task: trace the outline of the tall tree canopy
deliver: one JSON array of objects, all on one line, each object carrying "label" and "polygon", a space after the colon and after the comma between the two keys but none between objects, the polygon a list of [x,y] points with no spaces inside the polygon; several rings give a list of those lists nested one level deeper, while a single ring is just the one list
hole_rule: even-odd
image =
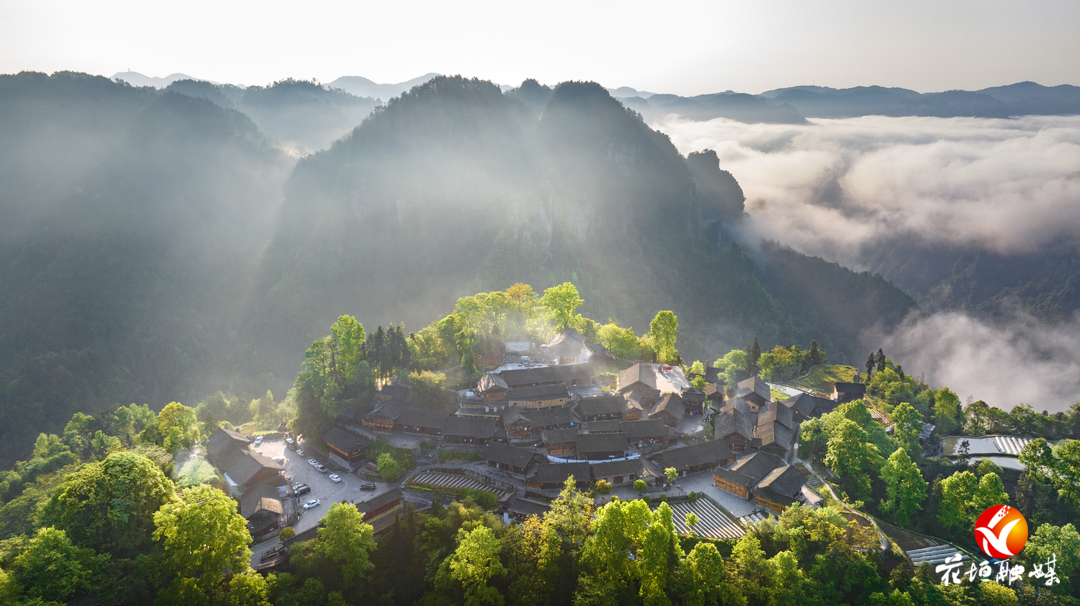
[{"label": "tall tree canopy", "polygon": [[546,289],[540,300],[541,305],[547,310],[558,329],[562,330],[566,329],[574,318],[576,309],[583,304],[584,300],[580,298],[577,288],[570,281],[565,283]]}]

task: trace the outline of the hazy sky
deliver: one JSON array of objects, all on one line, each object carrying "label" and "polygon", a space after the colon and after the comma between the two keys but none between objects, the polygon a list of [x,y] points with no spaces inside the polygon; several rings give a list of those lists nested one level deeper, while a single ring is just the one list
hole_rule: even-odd
[{"label": "hazy sky", "polygon": [[530,76],[548,84],[570,79],[596,80],[602,84],[689,95],[730,89],[756,93],[773,88],[811,83],[837,87],[877,84],[927,91],[979,88],[1029,80],[1048,85],[1080,83],[1080,1],[908,0],[901,2],[830,0],[789,0],[653,2],[590,2],[554,0],[545,2],[443,1],[226,0],[140,1],[0,0],[0,72],[73,70],[108,75],[129,69],[154,77],[177,72],[220,82],[263,84],[289,76],[329,81],[343,75],[361,75],[379,82],[400,82],[429,72],[458,73],[513,85]]}]

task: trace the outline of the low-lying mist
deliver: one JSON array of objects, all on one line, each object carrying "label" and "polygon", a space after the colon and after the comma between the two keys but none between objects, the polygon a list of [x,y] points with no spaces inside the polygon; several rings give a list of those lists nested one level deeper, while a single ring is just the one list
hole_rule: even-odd
[{"label": "low-lying mist", "polygon": [[[876,252],[898,240],[933,249],[947,247],[1005,255],[1037,255],[1052,248],[1073,250],[1080,234],[1080,117],[1023,117],[1010,120],[965,118],[892,118],[877,116],[838,120],[815,119],[808,125],[745,124],[723,120],[692,122],[671,116],[652,125],[669,135],[682,154],[712,148],[746,193],[749,218],[742,238],[751,245],[763,237],[858,270],[872,268]],[[869,352],[882,345],[889,356],[936,386],[947,385],[964,397],[970,396],[1006,409],[1024,401],[1038,410],[1059,411],[1080,400],[1080,315],[1057,321],[1040,320],[1015,302],[1002,304],[993,319],[961,309],[934,309],[932,315],[913,315],[900,326],[862,336]]]}]

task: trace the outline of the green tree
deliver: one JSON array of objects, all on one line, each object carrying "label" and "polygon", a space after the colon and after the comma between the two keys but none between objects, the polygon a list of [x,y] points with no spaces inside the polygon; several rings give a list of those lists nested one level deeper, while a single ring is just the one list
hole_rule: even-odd
[{"label": "green tree", "polygon": [[189,449],[200,437],[196,411],[177,402],[171,402],[162,409],[158,416],[158,426],[163,438],[162,446],[170,453],[180,449]]},{"label": "green tree", "polygon": [[574,318],[576,309],[585,302],[580,297],[577,289],[570,281],[563,284],[546,289],[539,303],[547,310],[559,330],[565,330]]},{"label": "green tree", "polygon": [[376,548],[372,527],[363,522],[363,516],[355,506],[342,503],[334,503],[329,508],[318,531],[318,539],[314,549],[329,561],[335,563],[340,575],[340,585],[345,588],[351,588],[364,579],[373,566],[368,555]]},{"label": "green tree", "polygon": [[902,448],[908,452],[910,458],[916,461],[921,460],[922,450],[919,439],[923,424],[922,415],[912,406],[905,402],[893,409],[891,417],[894,425],[892,439],[897,448]]},{"label": "green tree", "polygon": [[50,527],[43,527],[26,544],[26,548],[14,559],[12,567],[16,581],[24,587],[28,597],[35,598],[49,602],[59,602],[66,603],[73,599],[91,593],[101,581],[99,576],[109,560],[108,556],[97,556],[92,549],[75,546],[69,539],[64,531]]},{"label": "green tree", "polygon": [[773,581],[775,577],[774,569],[766,558],[758,538],[753,534],[747,534],[738,540],[732,552],[731,561],[734,565],[734,573],[732,577],[741,589],[741,593],[747,597],[752,604],[766,604],[772,589]]},{"label": "green tree", "polygon": [[969,471],[957,472],[941,481],[942,496],[938,516],[939,521],[944,527],[960,530],[964,529],[972,519],[972,505],[979,484],[974,474]]},{"label": "green tree", "polygon": [[699,522],[699,520],[695,513],[689,511],[685,516],[685,524],[693,531],[696,526]]},{"label": "green tree", "polygon": [[979,515],[986,509],[992,506],[1005,504],[1009,504],[1009,497],[999,476],[995,473],[987,473],[980,478],[973,498],[972,507],[973,518]]},{"label": "green tree", "polygon": [[678,352],[675,347],[678,329],[678,319],[672,311],[659,311],[650,324],[650,334],[659,362],[674,363]]},{"label": "green tree", "polygon": [[641,580],[640,594],[645,605],[661,605],[672,603],[667,595],[669,583],[675,574],[677,565],[684,555],[675,535],[671,510],[667,503],[661,503],[654,513],[652,522],[648,526],[639,556],[639,572]]},{"label": "green tree", "polygon": [[104,461],[86,465],[67,477],[43,509],[41,517],[43,525],[54,526],[65,531],[68,537],[77,544],[120,556],[132,557],[149,547],[154,520],[154,513],[174,496],[173,484],[151,460],[132,452],[119,452],[108,456]]},{"label": "green tree", "polygon": [[866,369],[868,378],[872,377],[876,364],[876,360],[875,355],[871,352],[868,357],[866,364]]},{"label": "green tree", "polygon": [[839,476],[850,489],[855,499],[866,500],[871,496],[871,478],[881,465],[881,456],[876,446],[867,441],[867,433],[853,421],[844,418],[828,442],[825,463]]},{"label": "green tree", "polygon": [[[1053,556],[1056,560],[1056,572],[1061,582],[1051,589],[1066,595],[1080,587],[1070,587],[1070,578],[1080,571],[1080,535],[1073,523],[1060,526],[1054,526],[1050,524],[1041,524],[1029,538],[1020,556],[1026,562],[1029,572],[1039,565],[1044,566]],[[1028,582],[1045,587],[1045,582],[1031,578]]]},{"label": "green tree", "polygon": [[366,333],[362,324],[352,316],[341,315],[331,327],[331,337],[334,343],[333,353],[336,357],[332,362],[341,376],[341,380],[346,384],[350,384],[354,382],[356,375],[356,370],[363,358],[363,349],[366,339]]},{"label": "green tree", "polygon": [[679,473],[674,467],[669,467],[664,470],[665,476],[669,484],[674,482],[679,477]]},{"label": "green tree", "polygon": [[734,590],[725,580],[725,568],[723,559],[713,543],[701,542],[696,544],[684,560],[682,568],[683,588],[682,594],[683,602],[689,606],[704,606],[708,604],[737,604],[741,596],[736,595]]},{"label": "green tree", "polygon": [[1025,446],[1020,456],[1020,461],[1025,467],[1026,473],[1035,478],[1048,482],[1057,489],[1060,497],[1080,508],[1080,440],[1068,440],[1052,448],[1044,438],[1037,438]]},{"label": "green tree", "polygon": [[390,482],[397,478],[403,471],[402,467],[393,457],[390,453],[381,453],[377,459],[377,465],[378,471],[384,482]]},{"label": "green tree", "polygon": [[610,494],[613,488],[611,484],[605,480],[601,479],[595,483],[594,489],[597,494],[604,495]]},{"label": "green tree", "polygon": [[184,490],[182,495],[166,503],[154,514],[155,530],[152,537],[162,546],[160,560],[164,570],[182,585],[185,580],[191,581],[195,589],[209,596],[213,587],[221,582],[226,571],[238,574],[248,571],[251,553],[247,546],[252,542],[245,519],[239,515],[235,502],[218,489],[205,485],[198,485]]},{"label": "green tree", "polygon": [[761,350],[757,338],[755,338],[754,343],[746,348],[746,373],[751,376],[757,375],[760,369],[758,364],[761,357]]},{"label": "green tree", "polygon": [[504,575],[506,571],[499,558],[500,544],[491,529],[485,526],[479,526],[470,532],[460,529],[458,536],[458,547],[448,560],[451,577],[465,588],[465,606],[500,605],[504,603],[504,599],[497,589],[487,584],[492,577]]},{"label": "green tree", "polygon": [[695,361],[687,371],[687,376],[690,377],[690,381],[693,387],[700,390],[703,390],[705,386],[705,381],[704,377],[705,371],[704,365],[699,361]]},{"label": "green tree", "polygon": [[641,355],[637,337],[632,328],[622,328],[615,322],[609,320],[609,323],[602,326],[597,330],[597,336],[598,342],[610,351],[617,359],[630,360],[635,359]]},{"label": "green tree", "polygon": [[642,493],[647,490],[648,487],[646,482],[642,479],[636,479],[633,484],[634,489],[640,493]]},{"label": "green tree", "polygon": [[906,526],[911,520],[913,515],[921,508],[920,504],[925,498],[928,485],[916,464],[912,462],[904,448],[898,448],[888,459],[881,471],[881,477],[886,482],[887,498],[882,504],[882,509],[887,512],[893,512],[899,525]]},{"label": "green tree", "polygon": [[943,435],[949,435],[955,433],[963,424],[962,414],[959,397],[947,387],[943,387],[935,394],[933,407],[934,419],[939,431]]},{"label": "green tree", "polygon": [[714,367],[722,369],[726,385],[728,389],[733,389],[736,384],[737,371],[741,371],[748,372],[747,352],[743,350],[733,350],[728,353],[714,362]]}]

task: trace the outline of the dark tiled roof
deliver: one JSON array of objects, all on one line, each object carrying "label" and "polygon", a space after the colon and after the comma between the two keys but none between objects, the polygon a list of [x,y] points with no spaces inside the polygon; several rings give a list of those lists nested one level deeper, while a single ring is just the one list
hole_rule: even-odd
[{"label": "dark tiled roof", "polygon": [[669,429],[661,419],[649,419],[651,420],[633,421],[624,421],[621,425],[622,429],[629,439],[656,438],[662,438],[668,434]]},{"label": "dark tiled roof", "polygon": [[261,470],[270,469],[279,472],[283,470],[283,466],[271,459],[246,449],[229,455],[221,461],[221,470],[228,475],[230,479],[238,485],[247,485]]},{"label": "dark tiled roof", "polygon": [[659,390],[639,384],[627,391],[622,392],[626,399],[629,401],[641,404],[651,401],[653,402],[657,401],[661,398],[661,394]]},{"label": "dark tiled roof", "polygon": [[551,354],[561,357],[572,357],[576,360],[585,342],[585,337],[580,334],[576,329],[568,328],[557,335],[549,342],[545,344]]},{"label": "dark tiled roof", "polygon": [[503,427],[501,418],[497,416],[485,416],[467,415],[455,416],[451,415],[444,421],[443,430],[443,436],[460,436],[484,439],[492,439],[505,437],[505,431]]},{"label": "dark tiled roof", "polygon": [[770,405],[768,409],[760,413],[757,422],[758,427],[767,424],[776,423],[790,429],[794,429],[796,425],[793,416],[793,412],[790,408],[780,405]]},{"label": "dark tiled roof", "polygon": [[692,387],[685,390],[682,393],[683,400],[689,403],[695,403],[700,404],[704,402],[705,398],[705,392]]},{"label": "dark tiled roof", "polygon": [[582,423],[581,427],[584,432],[589,433],[622,433],[622,421],[618,419],[591,421]]},{"label": "dark tiled roof", "polygon": [[756,452],[739,460],[733,465],[731,469],[740,473],[752,480],[751,486],[755,485],[777,467],[783,465],[783,461],[780,457],[764,452]]},{"label": "dark tiled roof", "polygon": [[363,513],[367,513],[393,502],[402,498],[402,491],[400,487],[395,487],[384,493],[377,495],[371,499],[356,504],[356,508]]},{"label": "dark tiled roof", "polygon": [[482,393],[494,393],[509,391],[509,386],[500,375],[488,372],[484,374],[478,382],[478,391]]},{"label": "dark tiled roof", "polygon": [[522,388],[510,389],[506,395],[506,399],[510,401],[540,401],[557,399],[561,398],[565,399],[570,396],[565,384],[557,384]]},{"label": "dark tiled roof", "polygon": [[521,515],[529,516],[533,515],[542,516],[550,510],[550,504],[537,500],[518,497],[511,497],[507,506],[507,511]]},{"label": "dark tiled roof", "polygon": [[626,435],[621,433],[605,433],[601,434],[579,434],[577,440],[577,450],[580,455],[584,453],[599,453],[620,452],[628,450],[628,443]]},{"label": "dark tiled roof", "polygon": [[756,376],[743,380],[737,384],[736,395],[743,397],[751,393],[755,393],[764,398],[767,402],[772,400],[771,391],[767,383],[758,376]]},{"label": "dark tiled roof", "polygon": [[757,488],[766,490],[791,498],[800,492],[802,487],[805,483],[805,477],[800,473],[796,467],[790,465],[786,465],[773,470],[758,483]]},{"label": "dark tiled roof", "polygon": [[590,466],[588,462],[571,462],[567,463],[544,463],[537,466],[531,477],[535,481],[544,484],[562,484],[568,477],[572,475],[576,482],[588,482],[590,479]]},{"label": "dark tiled roof", "polygon": [[836,382],[834,386],[835,391],[839,393],[850,394],[865,394],[866,390],[866,385],[862,383],[846,383]]},{"label": "dark tiled roof", "polygon": [[656,380],[655,373],[649,365],[642,363],[641,362],[619,372],[619,389],[621,393],[635,384],[640,384],[656,390]]},{"label": "dark tiled roof", "polygon": [[569,425],[576,421],[572,409],[568,406],[550,407],[527,409],[518,409],[521,416],[529,420],[534,427],[552,427],[564,425]]},{"label": "dark tiled roof", "polygon": [[780,449],[785,452],[792,449],[797,435],[796,430],[787,428],[778,423],[769,423],[757,426],[755,437],[760,440],[761,448],[766,448],[770,447]]},{"label": "dark tiled roof", "polygon": [[246,491],[240,498],[240,512],[242,517],[248,519],[260,511],[266,511],[280,515],[284,511],[278,488],[265,484],[260,484]]},{"label": "dark tiled roof", "polygon": [[686,413],[686,405],[682,397],[678,394],[674,393],[670,393],[665,395],[661,401],[653,408],[649,415],[650,419],[651,417],[665,413],[676,419],[681,419]]},{"label": "dark tiled roof", "polygon": [[834,400],[817,397],[806,393],[802,393],[787,399],[782,402],[785,406],[801,414],[807,418],[817,417],[832,411],[838,403]]},{"label": "dark tiled roof", "polygon": [[705,370],[704,378],[707,384],[712,384],[723,385],[725,381],[720,369],[712,367],[707,367]]},{"label": "dark tiled roof", "polygon": [[743,398],[736,396],[725,401],[723,409],[732,409],[737,410],[745,414],[756,414],[752,410],[747,402]]},{"label": "dark tiled roof", "polygon": [[586,398],[579,401],[578,406],[579,413],[584,416],[593,416],[605,414],[620,414],[626,412],[628,408],[626,400],[621,395],[603,395],[598,397]]},{"label": "dark tiled roof", "polygon": [[498,375],[507,386],[512,388],[526,386],[539,383],[559,382],[564,383],[568,381],[590,379],[594,376],[594,371],[590,363],[575,364],[504,370]]},{"label": "dark tiled roof", "polygon": [[398,417],[402,408],[404,408],[404,404],[399,400],[395,398],[391,398],[380,406],[365,415],[365,418],[375,420],[388,420],[395,421]]},{"label": "dark tiled roof", "polygon": [[721,440],[712,440],[683,447],[669,449],[661,452],[653,458],[662,468],[673,467],[679,470],[704,464],[717,462],[733,458],[733,454],[727,444]]},{"label": "dark tiled roof", "polygon": [[624,460],[595,463],[591,464],[592,479],[595,480],[620,476],[635,475],[641,478],[644,468],[641,459],[624,459]]},{"label": "dark tiled roof", "polygon": [[428,409],[413,407],[402,407],[397,418],[397,423],[415,427],[429,428],[441,430],[445,424],[450,415],[445,412]]},{"label": "dark tiled roof", "polygon": [[724,396],[724,390],[723,386],[711,383],[707,383],[704,390],[706,398],[712,400],[723,400]]},{"label": "dark tiled roof", "polygon": [[235,446],[241,448],[246,448],[252,440],[240,433],[235,431],[219,428],[207,439],[207,453],[212,457],[218,457]]},{"label": "dark tiled roof", "polygon": [[753,413],[745,412],[733,407],[731,408],[725,408],[716,414],[713,420],[714,426],[714,436],[718,438],[723,438],[737,433],[748,441],[753,439],[755,426]]},{"label": "dark tiled roof", "polygon": [[582,434],[579,434],[577,428],[568,428],[564,429],[554,429],[544,430],[541,435],[541,439],[544,444],[573,443],[577,443],[578,437]]},{"label": "dark tiled roof", "polygon": [[410,391],[408,387],[400,384],[389,384],[387,385],[383,385],[378,391],[376,395],[383,399],[390,397],[393,397],[405,402],[409,401],[410,397]]},{"label": "dark tiled roof", "polygon": [[330,428],[323,436],[323,440],[328,444],[344,452],[350,452],[358,450],[370,445],[370,441],[359,435],[335,426]]},{"label": "dark tiled roof", "polygon": [[538,454],[530,449],[522,448],[499,443],[493,443],[484,447],[483,454],[484,460],[510,465],[514,467],[526,468],[532,460]]}]

